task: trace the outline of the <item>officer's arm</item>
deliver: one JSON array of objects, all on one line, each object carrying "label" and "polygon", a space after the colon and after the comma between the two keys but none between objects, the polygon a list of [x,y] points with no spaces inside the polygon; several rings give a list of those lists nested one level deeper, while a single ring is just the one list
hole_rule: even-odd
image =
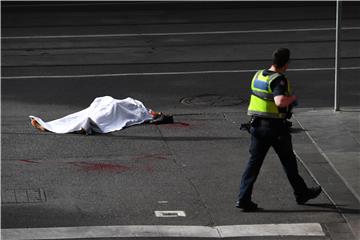
[{"label": "officer's arm", "polygon": [[295,95],[287,96],[283,95],[279,95],[274,97],[275,105],[278,107],[284,108],[287,107],[295,101],[296,101],[297,97]]}]

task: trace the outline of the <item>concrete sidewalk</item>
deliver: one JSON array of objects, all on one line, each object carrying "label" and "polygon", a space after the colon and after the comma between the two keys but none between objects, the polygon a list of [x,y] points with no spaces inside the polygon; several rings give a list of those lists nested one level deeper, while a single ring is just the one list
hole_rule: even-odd
[{"label": "concrete sidewalk", "polygon": [[306,148],[301,142],[299,135],[294,134],[294,149],[299,159],[311,173],[316,181],[324,188],[324,192],[341,213],[358,239],[360,239],[360,220],[359,216],[360,208],[360,170],[360,157],[359,153],[360,145],[360,128],[359,124],[360,108],[347,108],[335,113],[331,108],[326,109],[300,109],[296,111],[293,121],[301,127],[298,129],[294,128],[294,131],[303,130],[313,144],[312,148]]},{"label": "concrete sidewalk", "polygon": [[336,112],[330,109],[314,110],[305,110],[297,112],[295,118],[300,123],[319,150],[326,159],[338,173],[347,186],[352,192],[356,198],[360,201],[360,157],[359,153],[360,145],[360,109],[352,108],[354,109],[346,109],[342,111]]}]

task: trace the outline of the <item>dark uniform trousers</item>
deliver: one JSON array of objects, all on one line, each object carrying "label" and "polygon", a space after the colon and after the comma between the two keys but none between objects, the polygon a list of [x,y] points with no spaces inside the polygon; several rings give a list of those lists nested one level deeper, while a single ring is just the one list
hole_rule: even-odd
[{"label": "dark uniform trousers", "polygon": [[295,196],[303,195],[308,189],[303,179],[298,172],[297,161],[293,151],[290,130],[286,125],[284,120],[276,119],[257,118],[253,122],[250,130],[251,132],[250,157],[245,170],[241,179],[239,197],[239,201],[245,203],[251,201],[251,197],[253,186],[256,180],[265,157],[270,147],[272,146],[279,157],[288,179],[294,191]]}]

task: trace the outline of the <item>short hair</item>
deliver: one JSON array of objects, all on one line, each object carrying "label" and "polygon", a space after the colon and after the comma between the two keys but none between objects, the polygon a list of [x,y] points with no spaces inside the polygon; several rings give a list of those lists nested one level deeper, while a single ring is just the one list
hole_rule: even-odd
[{"label": "short hair", "polygon": [[286,48],[278,48],[273,52],[272,57],[273,65],[280,68],[284,66],[289,62],[290,56],[290,50]]}]

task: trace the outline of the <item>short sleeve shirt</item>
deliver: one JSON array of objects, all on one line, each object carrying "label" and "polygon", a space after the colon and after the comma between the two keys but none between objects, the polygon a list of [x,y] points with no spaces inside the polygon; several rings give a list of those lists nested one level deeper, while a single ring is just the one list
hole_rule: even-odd
[{"label": "short sleeve shirt", "polygon": [[[287,91],[288,85],[287,87],[288,82],[285,76],[286,75],[281,74],[281,75],[274,79],[271,83],[270,87],[272,91],[274,96],[285,95],[285,94]],[[266,70],[263,71],[263,75],[266,76],[274,73],[276,72],[271,71],[266,69]]]}]

